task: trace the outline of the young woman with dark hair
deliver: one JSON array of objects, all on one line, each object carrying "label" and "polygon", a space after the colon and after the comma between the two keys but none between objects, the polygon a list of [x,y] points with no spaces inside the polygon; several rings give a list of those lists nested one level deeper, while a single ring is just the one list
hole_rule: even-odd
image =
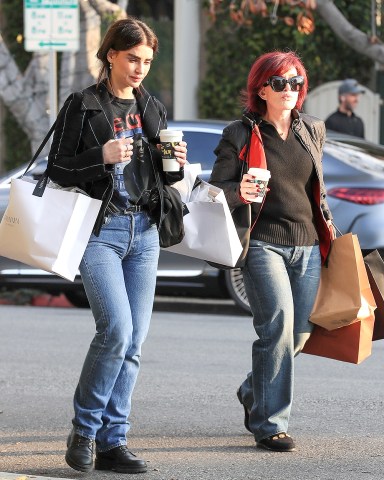
[{"label": "young woman with dark hair", "polygon": [[[293,451],[296,444],[287,432],[293,397],[294,357],[301,351],[312,330],[309,318],[318,288],[321,264],[327,256],[334,233],[331,213],[327,205],[322,170],[322,153],[325,137],[324,122],[300,112],[307,90],[307,75],[303,64],[295,53],[277,51],[262,55],[254,63],[249,73],[243,117],[227,126],[215,151],[217,157],[209,182],[223,189],[231,210],[245,203],[251,203],[253,230],[243,274],[245,287],[253,315],[253,323],[257,337],[252,346],[252,369],[236,393],[244,408],[246,428],[253,433],[258,447],[275,451]],[[259,188],[253,175],[243,174],[244,146],[251,143],[249,162],[255,167],[268,168],[271,174],[264,203],[253,202]]]},{"label": "young woman with dark hair", "polygon": [[[133,18],[127,18],[113,23],[107,32],[96,57],[102,62],[98,83],[69,96],[59,113],[49,157],[49,175],[52,180],[62,186],[77,186],[91,196],[102,200],[102,206],[80,266],[81,276],[96,324],[96,331],[86,356],[74,397],[74,418],[65,459],[69,466],[81,472],[92,470],[94,463],[94,443],[96,447],[95,469],[110,470],[122,473],[138,473],[147,471],[146,462],[138,458],[127,449],[127,437],[132,394],[139,371],[141,348],[149,328],[154,298],[159,251],[159,237],[155,218],[151,212],[162,210],[161,194],[164,182],[169,184],[183,178],[183,166],[186,160],[186,143],[182,142],[175,148],[180,167],[179,172],[163,173],[159,143],[159,131],[167,126],[165,107],[143,88],[142,82],[148,73],[158,46],[156,35],[145,23]],[[155,198],[159,201],[160,208],[152,209]]]}]

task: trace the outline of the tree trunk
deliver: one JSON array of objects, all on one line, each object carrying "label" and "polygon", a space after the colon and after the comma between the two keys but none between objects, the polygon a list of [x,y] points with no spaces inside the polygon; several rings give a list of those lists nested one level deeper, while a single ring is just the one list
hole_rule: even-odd
[{"label": "tree trunk", "polygon": [[0,34],[0,95],[4,103],[12,113],[22,129],[31,141],[31,147],[34,151],[37,148],[48,129],[48,118],[47,113],[48,105],[47,101],[48,95],[48,55],[45,53],[35,53],[23,76],[6,46]]},{"label": "tree trunk", "polygon": [[[49,69],[49,54],[45,51],[35,52],[24,74],[19,69],[3,40],[0,33],[0,96],[5,104],[12,113],[31,142],[31,151],[36,151],[49,128]],[[99,68],[96,57],[96,53],[100,43],[100,33],[101,17],[106,15],[114,19],[126,17],[126,13],[117,5],[105,0],[80,0],[80,48],[78,52],[63,52],[61,59],[59,96],[58,103],[59,109],[71,92],[82,89],[95,82]],[[42,153],[47,153],[49,146],[47,145]]]}]

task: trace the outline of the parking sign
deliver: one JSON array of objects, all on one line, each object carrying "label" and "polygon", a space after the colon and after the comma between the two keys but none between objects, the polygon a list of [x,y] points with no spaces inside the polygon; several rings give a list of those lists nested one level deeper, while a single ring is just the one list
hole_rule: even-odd
[{"label": "parking sign", "polygon": [[50,50],[61,51],[77,51],[79,48],[79,9],[78,0],[24,0],[24,45],[26,51]]}]

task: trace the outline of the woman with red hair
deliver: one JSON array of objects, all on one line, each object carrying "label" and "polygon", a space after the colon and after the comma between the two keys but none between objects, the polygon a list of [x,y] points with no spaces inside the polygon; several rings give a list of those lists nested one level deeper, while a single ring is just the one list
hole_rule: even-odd
[{"label": "woman with red hair", "polygon": [[[302,349],[312,330],[309,318],[318,289],[322,261],[326,258],[334,235],[331,213],[327,204],[322,171],[322,153],[325,136],[324,122],[300,112],[307,92],[308,82],[305,68],[296,53],[275,51],[265,54],[256,59],[249,73],[243,116],[226,127],[215,153],[217,157],[209,182],[223,189],[231,211],[247,202],[251,204],[252,225],[250,245],[243,270],[244,283],[253,316],[253,323],[257,338],[252,345],[252,370],[236,392],[245,412],[244,426],[254,435],[257,447],[275,451],[294,451],[295,443],[287,431],[293,396],[294,370],[294,358]],[[255,176],[247,173],[249,166],[269,169],[270,175],[267,192],[261,203],[254,201],[260,190]]]}]

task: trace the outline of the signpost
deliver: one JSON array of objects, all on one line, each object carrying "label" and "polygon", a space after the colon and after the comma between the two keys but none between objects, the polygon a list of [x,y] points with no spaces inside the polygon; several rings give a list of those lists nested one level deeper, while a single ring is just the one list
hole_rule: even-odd
[{"label": "signpost", "polygon": [[56,118],[57,114],[57,66],[56,51],[77,51],[79,47],[79,9],[78,0],[24,0],[24,46],[26,51],[49,51],[50,56],[49,77],[50,107],[50,124],[52,125]]},{"label": "signpost", "polygon": [[79,11],[78,0],[24,0],[24,29],[25,47],[26,51],[52,50],[59,51],[77,51],[79,48]]}]

